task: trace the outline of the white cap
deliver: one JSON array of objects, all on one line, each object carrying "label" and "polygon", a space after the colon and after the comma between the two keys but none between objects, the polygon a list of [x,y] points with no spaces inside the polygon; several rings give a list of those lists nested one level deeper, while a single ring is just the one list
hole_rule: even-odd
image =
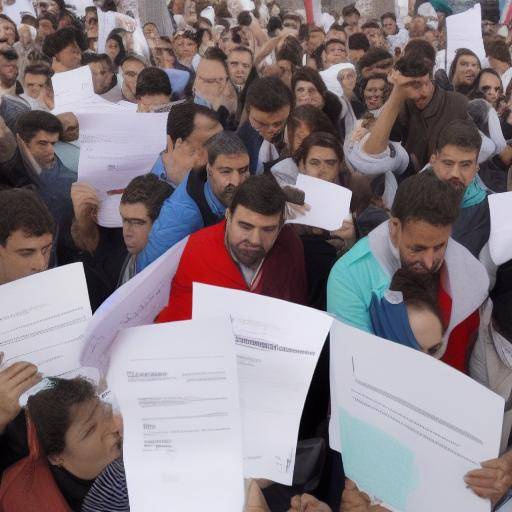
[{"label": "white cap", "polygon": [[213,27],[215,24],[215,12],[213,7],[212,6],[208,6],[200,12],[200,16],[209,20]]}]

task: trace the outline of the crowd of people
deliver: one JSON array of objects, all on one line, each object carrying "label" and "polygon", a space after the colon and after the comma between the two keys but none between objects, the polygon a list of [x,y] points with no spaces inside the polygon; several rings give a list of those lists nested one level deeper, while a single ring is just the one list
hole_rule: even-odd
[{"label": "crowd of people", "polygon": [[[426,353],[473,378],[505,399],[505,417],[500,457],[465,475],[463,484],[496,507],[512,490],[511,418],[512,414],[512,263],[494,264],[488,246],[491,228],[488,195],[512,189],[508,172],[512,159],[512,29],[501,24],[498,2],[482,1],[482,34],[485,56],[463,47],[448,61],[446,19],[454,14],[449,0],[411,1],[407,17],[395,12],[379,12],[380,0],[370,18],[353,3],[312,21],[304,9],[286,10],[276,1],[155,0],[151,8],[139,1],[138,19],[148,52],[140,52],[128,27],[113,29],[98,53],[100,13],[125,9],[122,0],[94,0],[81,17],[63,0],[34,0],[34,13],[20,12],[18,21],[0,13],[0,286],[69,262],[82,262],[93,312],[114,292],[188,235],[167,304],[154,321],[163,322],[191,319],[193,281],[252,292],[320,309],[351,326]],[[38,367],[28,362],[0,365],[0,512],[129,511],[128,493],[122,457],[122,424],[89,380],[55,378],[20,408],[19,397],[42,379]],[[133,179],[123,191],[119,209],[123,228],[99,226],[100,194],[91,184],[79,179],[80,125],[74,112],[54,114],[53,76],[88,65],[96,94],[107,101],[135,103],[136,112],[168,112],[166,148],[155,156],[152,170]],[[314,474],[290,487],[266,481],[247,482],[248,511],[371,512],[385,511],[343,474],[342,455],[328,449],[314,465]],[[334,232],[285,221],[301,215],[308,207],[293,186],[299,173],[351,189],[350,214]],[[329,397],[329,342],[325,343],[314,374],[301,419],[299,442],[319,437],[328,445]],[[4,8],[16,2],[3,0]]]}]

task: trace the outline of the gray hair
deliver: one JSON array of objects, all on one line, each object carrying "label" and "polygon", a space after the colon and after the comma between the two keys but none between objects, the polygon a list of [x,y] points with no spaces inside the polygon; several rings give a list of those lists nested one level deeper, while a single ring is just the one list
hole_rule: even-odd
[{"label": "gray hair", "polygon": [[208,162],[211,166],[214,164],[218,156],[223,155],[248,154],[247,148],[239,136],[235,132],[227,131],[222,131],[211,138],[207,141],[206,146],[208,157]]}]

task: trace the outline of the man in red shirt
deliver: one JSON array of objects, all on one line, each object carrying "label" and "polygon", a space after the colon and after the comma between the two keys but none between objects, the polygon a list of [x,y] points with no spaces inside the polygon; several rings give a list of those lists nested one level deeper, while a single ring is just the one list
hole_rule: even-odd
[{"label": "man in red shirt", "polygon": [[291,226],[284,226],[286,198],[282,190],[271,176],[252,176],[239,187],[226,213],[226,221],[201,230],[191,235],[184,250],[177,272],[172,283],[169,304],[160,314],[157,321],[162,322],[190,319],[192,312],[192,284],[196,282],[253,292],[302,304],[306,303],[307,289],[303,248],[300,239]]}]

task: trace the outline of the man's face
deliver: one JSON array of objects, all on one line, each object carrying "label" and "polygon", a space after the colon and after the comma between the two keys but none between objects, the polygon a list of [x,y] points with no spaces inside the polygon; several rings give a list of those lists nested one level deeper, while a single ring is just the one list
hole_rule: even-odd
[{"label": "man's face", "polygon": [[123,232],[123,238],[129,254],[133,255],[137,255],[143,250],[147,243],[149,234],[151,230],[153,222],[149,216],[147,207],[141,202],[131,204],[129,203],[121,203],[119,209],[122,220]]},{"label": "man's face", "polygon": [[215,195],[222,203],[226,207],[230,205],[231,201],[236,190],[249,176],[249,156],[245,153],[241,154],[219,155],[213,164],[207,166],[208,175],[208,179]]},{"label": "man's face", "polygon": [[219,97],[223,92],[226,86],[228,76],[224,67],[220,62],[206,59],[201,59],[196,72],[196,78],[194,82],[194,90],[198,95],[207,100],[210,101]]},{"label": "man's face", "polygon": [[42,1],[39,1],[37,4],[38,9],[37,10],[38,15],[45,13],[49,13],[57,17],[58,17],[60,13],[60,9],[58,3],[53,0],[46,0]]},{"label": "man's face", "polygon": [[50,20],[44,19],[43,20],[39,20],[38,25],[38,33],[40,37],[44,39],[47,36],[54,33],[56,31],[55,30]]},{"label": "man's face", "polygon": [[66,70],[72,70],[80,67],[81,59],[81,51],[77,43],[73,41],[72,43],[58,53],[55,58],[61,65]]},{"label": "man's face", "polygon": [[59,141],[59,134],[48,132],[40,129],[31,140],[27,144],[28,149],[36,161],[43,169],[52,167],[55,160],[54,145]]},{"label": "man's face", "polygon": [[95,94],[103,94],[110,90],[112,84],[113,78],[113,71],[106,62],[102,61],[98,62],[93,62],[88,65],[91,71],[93,80],[94,90]]},{"label": "man's face", "polygon": [[301,172],[307,175],[333,183],[337,183],[339,179],[340,162],[334,150],[330,148],[319,146],[312,146],[308,152],[305,159],[299,163],[299,168]]},{"label": "man's face", "polygon": [[434,226],[422,220],[410,220],[403,224],[397,218],[392,218],[389,225],[390,231],[390,237],[393,244],[399,252],[402,267],[411,271],[421,273],[434,273],[440,270],[443,263],[449,237],[451,233],[451,226]]},{"label": "man's face", "polygon": [[230,78],[233,83],[240,86],[244,86],[248,78],[252,65],[252,57],[250,53],[246,52],[232,51],[228,57],[228,66]]},{"label": "man's face", "polygon": [[426,31],[427,27],[425,19],[421,17],[416,17],[411,20],[409,27],[409,32],[410,38],[419,38],[423,37]]},{"label": "man's face", "polygon": [[325,39],[325,35],[323,31],[316,30],[312,32],[311,32],[309,36],[309,38],[307,42],[307,53],[310,55],[323,43]]},{"label": "man's face", "polygon": [[493,36],[496,34],[498,27],[497,23],[492,22],[494,21],[486,20],[482,20],[481,24],[482,30],[482,35],[485,36]]},{"label": "man's face", "polygon": [[255,108],[254,106],[250,106],[248,113],[248,118],[251,125],[264,139],[270,142],[284,129],[290,112],[290,106],[285,106],[275,112],[264,112]]},{"label": "man's face", "polygon": [[227,214],[226,237],[228,246],[231,252],[240,263],[250,268],[256,268],[269,252],[272,248],[279,234],[280,229],[282,225],[282,214],[277,214],[268,216],[259,214],[239,204],[232,214],[228,209]]},{"label": "man's face", "polygon": [[365,53],[366,52],[362,49],[349,49],[348,52],[348,57],[350,62],[354,64],[357,64],[361,58],[362,58]]},{"label": "man's face", "polygon": [[53,238],[52,234],[48,233],[41,236],[34,236],[28,235],[20,229],[12,232],[6,241],[6,245],[0,245],[0,284],[4,284],[42,271],[47,270],[50,256]]},{"label": "man's face", "polygon": [[424,75],[426,76],[416,78],[412,80],[410,85],[407,89],[408,94],[408,98],[412,100],[418,110],[423,110],[427,107],[431,100],[433,96],[435,88],[433,83],[429,75]]},{"label": "man's face", "polygon": [[298,21],[292,18],[285,18],[283,21],[283,27],[286,28],[288,33],[296,37],[298,36],[300,25]]},{"label": "man's face", "polygon": [[153,112],[155,109],[163,106],[170,102],[170,96],[163,94],[156,94],[152,95],[146,95],[142,96],[138,99],[138,103],[137,112]]},{"label": "man's face", "polygon": [[296,106],[311,105],[317,108],[321,109],[325,106],[325,101],[320,93],[313,83],[307,81],[299,80],[296,84],[294,89],[295,99]]},{"label": "man's face", "polygon": [[8,88],[12,87],[16,82],[18,74],[18,69],[17,60],[10,60],[0,55],[0,82],[3,87]]},{"label": "man's face", "polygon": [[367,37],[369,41],[371,46],[375,47],[380,40],[381,38],[381,30],[377,28],[367,28],[369,29],[364,29],[364,33]]},{"label": "man's face", "polygon": [[174,39],[174,50],[176,57],[180,60],[185,60],[190,59],[194,56],[197,51],[197,44],[192,40],[187,37],[179,36]]},{"label": "man's face", "polygon": [[194,169],[202,169],[207,163],[207,151],[205,145],[210,138],[222,131],[222,125],[216,120],[210,118],[202,114],[196,114],[194,120],[194,129],[191,135],[186,140],[188,145],[192,150],[192,163],[190,167]]},{"label": "man's face", "polygon": [[397,32],[397,25],[395,21],[391,18],[385,18],[382,23],[383,29],[386,35],[395,35]]},{"label": "man's face", "polygon": [[448,183],[462,193],[474,179],[478,170],[478,151],[449,144],[442,148],[439,152],[433,154],[430,161],[432,167],[437,177],[441,180]]},{"label": "man's face", "polygon": [[124,62],[121,67],[123,76],[123,83],[122,88],[124,96],[132,102],[135,98],[136,85],[139,74],[145,68],[144,64],[137,60],[130,59]]},{"label": "man's face", "polygon": [[39,97],[46,85],[47,81],[47,77],[44,75],[35,74],[27,73],[24,79],[24,89],[27,94],[31,97],[35,99],[39,98]]},{"label": "man's face", "polygon": [[360,18],[358,14],[355,13],[344,17],[344,22],[345,22],[352,27],[353,27],[357,26],[359,22],[359,18]]},{"label": "man's face", "polygon": [[480,66],[477,58],[473,56],[469,55],[463,55],[458,59],[454,74],[453,83],[456,85],[472,85],[474,82],[480,70]]},{"label": "man's face", "polygon": [[344,62],[347,60],[347,55],[345,45],[337,42],[333,42],[328,45],[325,50],[325,65],[330,66]]},{"label": "man's face", "polygon": [[0,40],[7,40],[8,45],[11,46],[14,44],[16,35],[15,32],[15,26],[10,22],[4,19],[0,19]]}]

